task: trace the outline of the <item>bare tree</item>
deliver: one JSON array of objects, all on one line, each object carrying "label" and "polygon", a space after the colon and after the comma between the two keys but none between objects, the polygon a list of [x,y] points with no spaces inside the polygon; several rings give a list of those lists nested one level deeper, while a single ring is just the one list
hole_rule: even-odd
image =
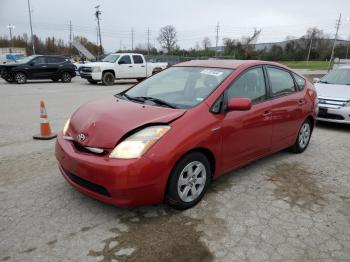
[{"label": "bare tree", "polygon": [[204,49],[204,50],[208,50],[208,49],[211,45],[211,41],[209,37],[204,37],[202,41],[202,45]]},{"label": "bare tree", "polygon": [[167,25],[167,26],[161,28],[157,39],[161,46],[167,50],[167,52],[170,52],[175,46],[177,42],[177,33],[175,27],[171,25]]}]

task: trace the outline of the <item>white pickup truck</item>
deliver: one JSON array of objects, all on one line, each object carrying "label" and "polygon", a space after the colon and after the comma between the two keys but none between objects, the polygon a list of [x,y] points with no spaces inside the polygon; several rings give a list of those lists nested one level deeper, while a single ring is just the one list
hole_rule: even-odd
[{"label": "white pickup truck", "polygon": [[154,74],[159,72],[167,67],[169,65],[166,63],[147,63],[143,55],[135,53],[114,53],[116,54],[111,54],[106,57],[100,62],[94,62],[85,64],[79,68],[79,72],[81,77],[88,80],[90,84],[95,84],[101,81],[105,85],[113,85],[116,79],[136,79],[140,81]]}]

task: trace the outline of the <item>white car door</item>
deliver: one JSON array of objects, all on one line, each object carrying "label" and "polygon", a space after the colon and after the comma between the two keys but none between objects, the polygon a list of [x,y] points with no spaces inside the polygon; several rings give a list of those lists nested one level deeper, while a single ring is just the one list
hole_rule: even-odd
[{"label": "white car door", "polygon": [[132,55],[133,65],[133,73],[132,77],[137,78],[142,78],[146,77],[146,64],[143,57],[141,55],[135,54],[136,55]]},{"label": "white car door", "polygon": [[116,65],[116,78],[119,79],[133,78],[133,74],[134,69],[132,61],[130,55],[122,55],[119,59]]}]

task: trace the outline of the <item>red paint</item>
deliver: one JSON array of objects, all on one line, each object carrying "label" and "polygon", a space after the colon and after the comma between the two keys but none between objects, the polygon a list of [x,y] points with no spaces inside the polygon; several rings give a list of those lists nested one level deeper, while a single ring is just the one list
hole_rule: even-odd
[{"label": "red paint", "polygon": [[[255,65],[274,65],[286,68],[279,64],[261,61],[215,61],[193,61],[180,64],[175,66],[197,66],[231,68],[235,69],[231,75],[203,102],[194,108],[187,110],[166,108],[140,104],[119,99],[113,97],[95,101],[83,105],[72,115],[68,133],[78,142],[77,135],[83,133],[88,138],[80,144],[84,146],[104,148],[108,153],[129,132],[141,126],[153,123],[170,123],[171,129],[140,158],[131,160],[111,159],[107,155],[99,156],[86,152],[79,151],[72,141],[64,140],[61,132],[58,136],[56,146],[56,155],[61,170],[67,181],[83,193],[108,203],[123,207],[156,204],[163,202],[167,181],[172,169],[176,163],[183,155],[192,150],[200,149],[210,153],[214,157],[215,165],[214,178],[257,159],[293,145],[299,129],[304,120],[308,117],[316,118],[315,112],[317,105],[316,93],[312,84],[307,81],[305,89],[286,96],[267,100],[261,103],[252,105],[251,109],[243,111],[227,111],[220,114],[214,114],[210,112],[210,108],[235,78],[248,68]],[[83,179],[106,188],[111,196],[107,197],[80,186],[67,177],[65,170]],[[231,103],[247,109],[249,103],[248,99],[235,99]]]}]

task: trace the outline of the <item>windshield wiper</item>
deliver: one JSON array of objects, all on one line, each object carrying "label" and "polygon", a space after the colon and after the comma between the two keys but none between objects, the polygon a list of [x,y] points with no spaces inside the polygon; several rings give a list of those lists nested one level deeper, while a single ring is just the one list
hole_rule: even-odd
[{"label": "windshield wiper", "polygon": [[330,83],[328,81],[324,81],[321,80],[318,82],[328,84]]},{"label": "windshield wiper", "polygon": [[143,101],[143,102],[147,100],[148,100],[160,105],[166,106],[170,108],[177,108],[177,107],[161,99],[156,98],[152,97],[143,96],[137,97],[131,97],[129,96],[131,100],[134,99],[139,101]]}]

